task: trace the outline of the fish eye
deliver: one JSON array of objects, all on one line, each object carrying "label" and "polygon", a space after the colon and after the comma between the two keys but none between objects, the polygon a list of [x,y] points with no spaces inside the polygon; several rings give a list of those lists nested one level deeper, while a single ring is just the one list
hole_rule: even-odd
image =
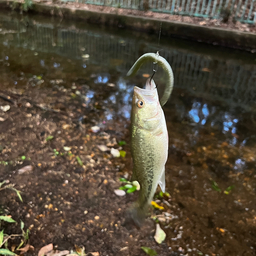
[{"label": "fish eye", "polygon": [[137,106],[140,108],[142,108],[144,105],[145,104],[143,100],[139,100],[137,103]]}]

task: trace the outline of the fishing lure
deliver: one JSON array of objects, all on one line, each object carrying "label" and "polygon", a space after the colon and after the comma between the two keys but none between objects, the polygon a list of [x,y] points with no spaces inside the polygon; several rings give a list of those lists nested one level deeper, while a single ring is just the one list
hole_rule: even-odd
[{"label": "fishing lure", "polygon": [[163,68],[167,75],[167,81],[166,85],[165,90],[161,99],[160,98],[160,103],[162,107],[165,105],[169,98],[171,94],[173,89],[174,79],[173,72],[171,67],[165,58],[161,57],[158,52],[156,53],[147,53],[141,56],[134,64],[128,72],[127,75],[129,77],[134,76],[138,71],[144,63],[151,62],[157,64]]}]

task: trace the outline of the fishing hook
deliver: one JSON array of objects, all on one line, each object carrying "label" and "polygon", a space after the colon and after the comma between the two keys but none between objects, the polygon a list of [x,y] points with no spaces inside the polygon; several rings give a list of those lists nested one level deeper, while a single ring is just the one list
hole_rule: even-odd
[{"label": "fishing hook", "polygon": [[[150,78],[149,83],[151,86],[151,82],[158,69],[158,67],[157,62],[153,62],[153,72]],[[156,87],[157,89],[157,86]]]}]

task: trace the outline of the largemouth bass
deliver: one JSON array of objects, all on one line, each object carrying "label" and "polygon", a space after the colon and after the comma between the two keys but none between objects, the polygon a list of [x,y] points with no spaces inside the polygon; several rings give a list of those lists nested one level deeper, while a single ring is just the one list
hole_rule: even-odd
[{"label": "largemouth bass", "polygon": [[[140,226],[148,213],[148,209],[158,185],[159,184],[163,192],[165,192],[165,165],[168,155],[168,133],[164,113],[160,104],[157,90],[153,79],[148,79],[144,90],[136,86],[134,87],[134,91],[132,103],[131,122],[131,149],[133,161],[133,170],[132,181],[138,181],[140,185],[139,197],[132,207],[129,211],[129,217],[132,218],[136,225]],[[172,90],[173,82],[173,75],[170,75],[166,87],[162,103],[165,104]],[[173,74],[171,68],[166,60],[161,62],[165,69],[168,70],[169,74]],[[137,61],[132,68],[133,70],[138,69],[136,63],[141,66],[142,62]],[[149,61],[142,56],[139,60],[143,59]],[[131,70],[127,74],[134,74]],[[159,60],[160,55],[155,57]],[[152,53],[149,58],[152,60]]]}]

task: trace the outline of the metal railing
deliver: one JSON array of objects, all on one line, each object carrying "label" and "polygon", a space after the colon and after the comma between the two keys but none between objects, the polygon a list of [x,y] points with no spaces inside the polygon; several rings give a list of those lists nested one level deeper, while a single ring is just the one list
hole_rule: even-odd
[{"label": "metal railing", "polygon": [[174,15],[180,15],[198,17],[216,19],[220,19],[224,20],[230,18],[237,21],[254,24],[256,23],[256,0],[61,0],[67,2],[67,1],[84,3],[89,4],[105,6],[109,6],[119,8],[123,8],[143,10],[149,10],[154,12],[167,13]]}]

